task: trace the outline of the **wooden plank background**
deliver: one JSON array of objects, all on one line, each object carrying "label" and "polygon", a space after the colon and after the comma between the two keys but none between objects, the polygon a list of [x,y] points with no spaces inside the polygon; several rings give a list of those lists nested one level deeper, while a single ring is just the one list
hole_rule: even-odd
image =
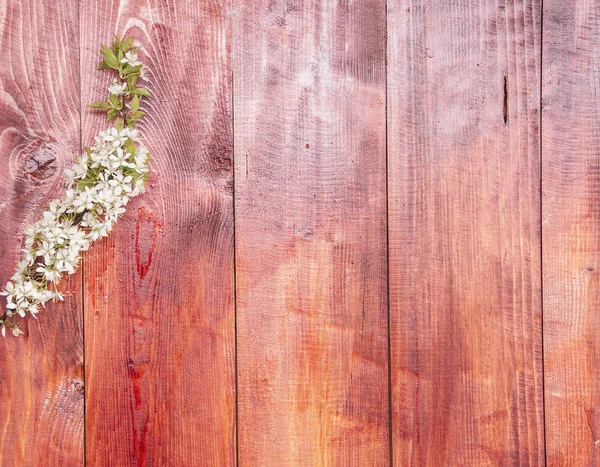
[{"label": "wooden plank background", "polygon": [[[147,102],[148,119],[139,125],[153,159],[148,193],[128,206],[128,216],[122,220],[113,235],[96,245],[86,258],[84,298],[86,377],[86,459],[90,465],[104,465],[110,458],[128,465],[233,465],[235,461],[235,343],[233,297],[233,200],[230,35],[230,5],[226,2],[178,2],[177,6],[139,1],[116,2],[101,0],[82,3],[82,95],[104,96],[109,81],[106,75],[95,71],[98,61],[98,45],[114,34],[135,36],[145,47],[144,57],[149,69],[149,87],[155,97]],[[82,122],[84,142],[90,140],[103,117],[86,112]],[[104,18],[100,28],[96,26],[98,17]]]},{"label": "wooden plank background", "polygon": [[388,11],[388,115],[390,296],[394,465],[544,465],[542,353],[541,349],[539,112],[540,92],[540,2],[433,2],[392,3]]},{"label": "wooden plank background", "polygon": [[[81,145],[80,130],[79,18],[77,0],[66,0],[61,8],[56,2],[12,1],[1,0],[0,5],[0,144],[0,279],[3,285],[9,280],[19,256],[24,226],[38,220],[49,201],[62,194],[63,170],[71,165]],[[38,320],[27,321],[25,339],[0,339],[0,457],[2,466],[25,465],[63,466],[82,464],[84,457],[84,406],[81,274],[76,274],[64,283],[65,302],[48,305]]]},{"label": "wooden plank background", "polygon": [[600,431],[600,280],[600,148],[598,144],[600,3],[551,0],[352,0],[333,2],[310,0],[92,0],[88,1],[0,0],[0,280],[7,281],[18,256],[23,230],[62,189],[62,172],[104,123],[85,106],[105,94],[109,75],[96,70],[100,47],[116,35],[133,35],[143,45],[153,97],[145,105],[149,115],[140,127],[153,158],[148,192],[134,201],[112,235],[87,252],[82,271],[65,282],[66,299],[27,323],[25,337],[0,340],[0,465],[357,466],[597,466]]},{"label": "wooden plank background", "polygon": [[235,159],[237,321],[239,457],[241,465],[359,465],[367,459],[371,465],[389,465],[387,325],[385,131],[385,2],[376,0],[329,5],[321,2],[292,3],[248,0],[239,3],[234,25]]},{"label": "wooden plank background", "polygon": [[545,387],[548,464],[592,466],[600,463],[600,275],[600,141],[598,137],[600,102],[600,73],[598,59],[600,43],[600,2],[583,3],[566,10],[559,0],[545,1],[543,43],[543,135],[542,142],[543,164],[543,229],[544,313]]}]

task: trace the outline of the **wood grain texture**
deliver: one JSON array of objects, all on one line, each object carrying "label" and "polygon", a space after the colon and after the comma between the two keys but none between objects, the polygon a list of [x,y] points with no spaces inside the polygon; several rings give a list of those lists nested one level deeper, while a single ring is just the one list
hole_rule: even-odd
[{"label": "wood grain texture", "polygon": [[385,1],[342,2],[240,0],[234,24],[236,257],[238,354],[239,466],[382,466],[389,463],[388,406],[385,151]]},{"label": "wood grain texture", "polygon": [[[113,33],[135,36],[148,52],[143,56],[150,69],[149,87],[154,96],[145,103],[148,116],[139,128],[152,155],[148,192],[133,202],[111,237],[90,249],[85,268],[85,308],[87,465],[228,466],[235,464],[235,375],[234,364],[232,143],[230,44],[230,6],[228,2],[193,2],[181,0],[171,2],[98,0],[82,3],[82,84],[87,101],[104,96],[110,75],[96,72],[99,45],[111,41]],[[84,112],[84,142],[103,124],[100,117]]]},{"label": "wood grain texture", "polygon": [[393,431],[394,466],[544,465],[541,328],[539,103],[540,99],[540,1],[518,0],[514,2],[435,0],[426,2],[390,1],[388,5],[388,82],[389,226]]},{"label": "wood grain texture", "polygon": [[[20,251],[25,226],[38,220],[50,200],[62,194],[62,170],[71,165],[80,147],[78,47],[78,14],[76,1],[66,1],[63,8],[36,0],[7,0],[0,2],[0,175],[0,282],[3,286],[13,273]],[[66,296],[65,301],[46,306],[38,320],[28,320],[23,327],[27,334],[19,338],[0,339],[0,431],[0,466],[34,465],[55,466],[75,466],[83,464],[83,332],[81,318],[81,280],[78,274],[60,286]],[[2,296],[1,308],[7,303]]]},{"label": "wood grain texture", "polygon": [[600,43],[600,2],[564,2],[550,0],[544,2],[543,87],[543,236],[545,388],[548,466],[597,466],[600,462],[600,181],[600,142],[598,137],[600,102],[600,72],[598,63]]}]

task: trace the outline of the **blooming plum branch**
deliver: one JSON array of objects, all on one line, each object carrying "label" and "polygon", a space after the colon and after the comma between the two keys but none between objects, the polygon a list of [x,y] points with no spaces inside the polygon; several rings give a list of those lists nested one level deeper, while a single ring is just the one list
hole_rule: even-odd
[{"label": "blooming plum branch", "polygon": [[132,198],[143,193],[148,171],[149,151],[141,144],[135,123],[146,115],[140,108],[142,98],[151,96],[146,88],[136,86],[138,79],[145,77],[145,67],[138,59],[139,47],[133,48],[134,38],[122,40],[116,36],[111,47],[102,46],[103,59],[98,69],[115,71],[118,76],[113,79],[108,89],[109,95],[107,101],[95,102],[89,107],[105,112],[110,126],[98,134],[90,147],[86,147],[72,168],[66,171],[66,192],[62,198],[51,201],[41,219],[26,227],[21,258],[12,277],[0,293],[6,297],[6,311],[0,318],[0,333],[5,337],[7,327],[15,337],[23,333],[19,321],[29,315],[35,317],[48,300],[63,300],[63,295],[58,288],[61,277],[75,273],[81,256],[95,240],[108,235]]}]

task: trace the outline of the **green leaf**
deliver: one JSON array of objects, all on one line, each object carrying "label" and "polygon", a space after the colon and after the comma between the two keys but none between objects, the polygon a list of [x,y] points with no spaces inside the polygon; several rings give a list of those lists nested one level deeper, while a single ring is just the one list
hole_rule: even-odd
[{"label": "green leaf", "polygon": [[151,94],[149,90],[145,88],[136,88],[134,89],[133,89],[132,93],[137,95],[147,97],[151,97]]},{"label": "green leaf", "polygon": [[140,119],[146,116],[146,112],[142,111],[137,111],[133,113],[132,117],[135,119]]},{"label": "green leaf", "polygon": [[136,146],[135,144],[131,139],[127,139],[125,143],[126,150],[131,154],[134,154],[136,150]]},{"label": "green leaf", "polygon": [[139,75],[132,75],[127,78],[128,84],[131,90],[135,89],[135,85],[138,79]]},{"label": "green leaf", "polygon": [[100,62],[97,69],[100,70],[110,69],[110,67],[103,61]]},{"label": "green leaf", "polygon": [[109,98],[109,102],[110,106],[111,107],[115,109],[120,109],[121,107],[121,103],[117,95],[111,94]]},{"label": "green leaf", "polygon": [[108,104],[104,102],[99,102],[99,101],[91,104],[87,107],[94,109],[98,109],[107,110],[111,108],[112,107]]},{"label": "green leaf", "polygon": [[84,190],[86,186],[91,186],[95,184],[95,181],[90,179],[83,179],[76,185],[76,189],[79,191],[83,191]]},{"label": "green leaf", "polygon": [[140,100],[140,96],[135,94],[131,101],[130,106],[132,113],[134,114],[138,111]]},{"label": "green leaf", "polygon": [[115,109],[110,109],[107,113],[107,121],[108,121],[115,117],[117,113],[117,110]]},{"label": "green leaf", "polygon": [[105,46],[102,46],[101,50],[104,57],[104,61],[106,65],[113,69],[117,70],[120,68],[120,64],[116,56],[111,49]]},{"label": "green leaf", "polygon": [[124,123],[122,118],[121,117],[117,117],[115,121],[115,126],[120,132],[124,127]]},{"label": "green leaf", "polygon": [[130,66],[131,65],[126,65],[123,71],[123,74],[127,76],[139,76],[143,65],[138,65],[134,67]]},{"label": "green leaf", "polygon": [[130,37],[123,41],[121,46],[123,51],[124,52],[128,51],[131,47],[133,45],[134,39],[133,37]]}]

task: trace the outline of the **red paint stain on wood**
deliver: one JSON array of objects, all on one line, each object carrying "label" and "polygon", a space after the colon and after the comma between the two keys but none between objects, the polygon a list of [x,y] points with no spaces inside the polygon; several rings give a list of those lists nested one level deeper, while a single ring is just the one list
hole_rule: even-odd
[{"label": "red paint stain on wood", "polygon": [[138,207],[137,220],[135,230],[135,252],[137,271],[139,275],[140,279],[144,279],[151,265],[153,256],[156,246],[156,241],[159,234],[159,229],[155,218],[152,213],[147,210],[144,206]]}]

